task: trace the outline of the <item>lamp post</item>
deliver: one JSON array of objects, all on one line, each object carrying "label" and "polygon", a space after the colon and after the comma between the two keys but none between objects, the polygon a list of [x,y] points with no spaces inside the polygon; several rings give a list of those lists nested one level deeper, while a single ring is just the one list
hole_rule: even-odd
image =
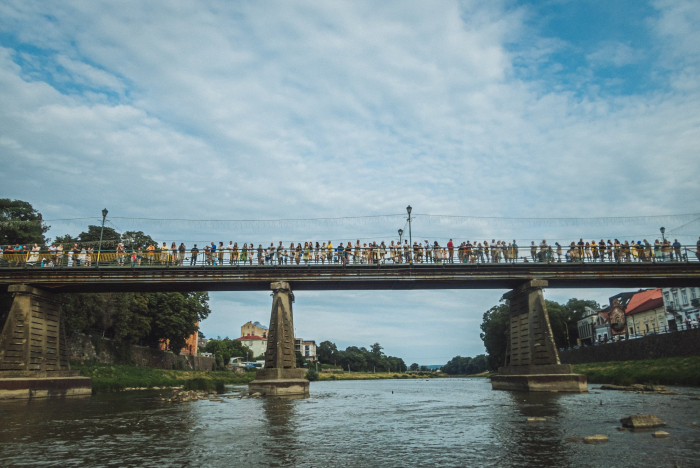
[{"label": "lamp post", "polygon": [[665,227],[661,227],[660,230],[660,231],[662,235],[662,241],[665,242],[665,229],[666,231]]},{"label": "lamp post", "polygon": [[102,221],[100,239],[98,246],[98,256],[96,264],[99,268],[99,264],[101,255],[101,247],[103,236],[104,226],[106,217],[108,213],[108,211],[105,207],[102,211]]},{"label": "lamp post", "polygon": [[402,243],[402,236],[404,231],[401,229],[398,230],[399,238],[400,238],[399,241],[399,245],[403,244]]},{"label": "lamp post", "polygon": [[410,245],[409,249],[411,249],[413,248],[412,244],[411,225],[412,218],[411,217],[412,207],[409,205],[406,209],[408,214],[409,232],[409,243]]}]

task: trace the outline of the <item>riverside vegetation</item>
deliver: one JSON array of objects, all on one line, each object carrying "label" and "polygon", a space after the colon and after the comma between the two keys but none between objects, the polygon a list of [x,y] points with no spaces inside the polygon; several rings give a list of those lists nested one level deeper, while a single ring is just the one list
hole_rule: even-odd
[{"label": "riverside vegetation", "polygon": [[225,385],[246,384],[255,379],[255,372],[236,373],[228,371],[208,371],[170,370],[122,365],[117,365],[94,363],[85,363],[73,362],[70,367],[74,370],[79,370],[81,375],[92,379],[93,392],[118,391],[128,388],[181,387],[187,390],[215,390],[221,394]]},{"label": "riverside vegetation", "polygon": [[574,372],[587,376],[589,383],[622,385],[645,384],[700,386],[700,356],[689,356],[647,360],[602,362],[579,364],[573,366]]}]

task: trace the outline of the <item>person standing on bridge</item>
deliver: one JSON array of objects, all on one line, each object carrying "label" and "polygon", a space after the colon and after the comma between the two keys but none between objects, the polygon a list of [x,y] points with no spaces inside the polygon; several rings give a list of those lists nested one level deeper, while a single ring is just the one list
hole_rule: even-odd
[{"label": "person standing on bridge", "polygon": [[536,246],[534,241],[531,241],[530,251],[532,260],[534,262],[538,261],[537,260],[537,246]]},{"label": "person standing on bridge", "polygon": [[696,256],[699,261],[700,261],[700,237],[696,245]]},{"label": "person standing on bridge", "polygon": [[675,239],[673,243],[673,247],[677,262],[682,260],[681,251],[681,247],[682,247],[678,239]]},{"label": "person standing on bridge", "polygon": [[452,239],[449,239],[447,246],[449,258],[449,263],[454,263],[454,244]]},{"label": "person standing on bridge", "polygon": [[197,248],[197,244],[194,244],[193,248],[191,249],[190,266],[196,266],[199,249]]},{"label": "person standing on bridge", "polygon": [[184,261],[186,253],[186,247],[184,243],[181,243],[179,247],[178,248],[178,261],[179,265],[184,265]]}]

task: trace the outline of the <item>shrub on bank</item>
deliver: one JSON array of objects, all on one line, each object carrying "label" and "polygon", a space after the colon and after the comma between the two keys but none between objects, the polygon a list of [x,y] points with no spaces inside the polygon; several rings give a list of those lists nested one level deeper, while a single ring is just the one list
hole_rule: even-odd
[{"label": "shrub on bank", "polygon": [[170,370],[120,365],[71,363],[72,369],[80,371],[81,375],[92,379],[93,392],[118,391],[126,388],[141,387],[147,388],[181,386],[188,390],[201,390],[223,392],[225,385],[246,384],[255,378],[255,372],[248,372],[243,374],[226,371],[194,371]]},{"label": "shrub on bank", "polygon": [[700,386],[700,356],[681,357],[650,360],[624,361],[578,364],[573,366],[574,372],[586,375],[590,383],[612,384],[619,385],[646,384],[677,385]]}]

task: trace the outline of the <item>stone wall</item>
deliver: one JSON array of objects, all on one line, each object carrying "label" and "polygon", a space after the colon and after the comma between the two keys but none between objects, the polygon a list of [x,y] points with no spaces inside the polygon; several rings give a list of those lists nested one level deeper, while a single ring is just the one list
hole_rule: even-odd
[{"label": "stone wall", "polygon": [[209,357],[182,355],[176,355],[172,353],[146,347],[133,345],[128,349],[124,349],[124,345],[107,338],[96,338],[81,334],[75,334],[68,338],[71,358],[82,361],[96,361],[101,363],[114,364],[129,363],[136,366],[166,369],[211,370],[215,362],[215,358]]},{"label": "stone wall", "polygon": [[700,355],[700,328],[691,330],[679,331],[618,342],[586,347],[559,352],[562,364],[579,364],[593,362],[619,361],[653,359],[673,357],[683,357]]}]

